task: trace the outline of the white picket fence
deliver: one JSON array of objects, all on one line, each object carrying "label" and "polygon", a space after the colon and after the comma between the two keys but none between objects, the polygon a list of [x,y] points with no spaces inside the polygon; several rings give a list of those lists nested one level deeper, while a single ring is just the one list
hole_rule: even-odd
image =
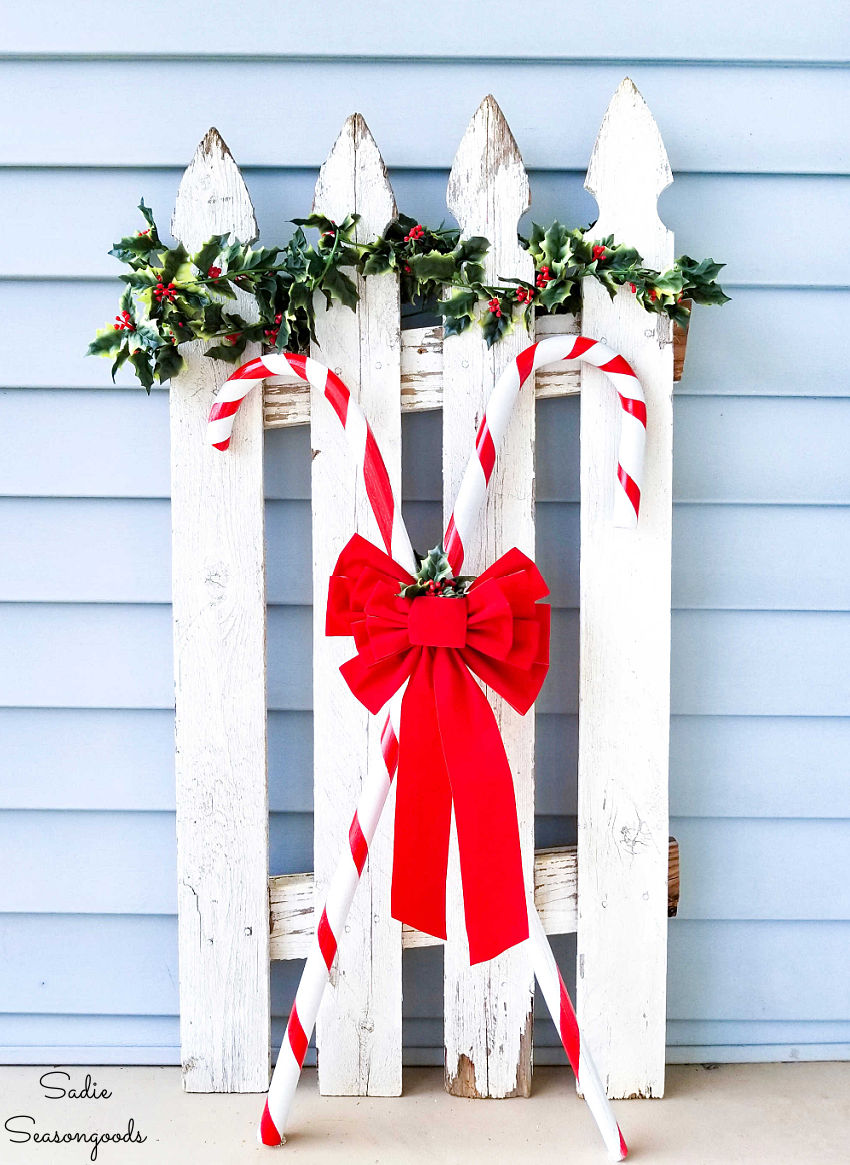
[{"label": "white picket fence", "polygon": [[[184,1086],[188,1091],[265,1091],[270,1059],[269,959],[303,957],[327,881],[346,843],[352,810],[368,766],[382,764],[376,724],[348,691],[336,671],[352,645],[323,635],[327,581],[339,551],[356,528],[368,534],[367,504],[337,427],[322,409],[311,416],[309,389],[302,382],[279,380],[243,404],[227,456],[208,447],[203,429],[216,388],[231,369],[207,360],[198,346],[171,387],[172,490],[181,1036]],[[534,720],[495,705],[514,774],[525,872],[550,933],[578,932],[578,1006],[581,1026],[612,1097],[663,1095],[668,867],[678,877],[674,842],[668,846],[668,766],[673,345],[667,318],[648,315],[622,291],[613,302],[593,283],[584,290],[581,330],[622,352],[637,370],[648,399],[647,463],[638,532],[615,529],[610,520],[618,418],[615,400],[594,368],[538,374],[537,398],[581,392],[581,564],[578,846],[534,853]],[[315,872],[268,878],[263,491],[263,427],[312,424],[314,813]],[[443,344],[440,328],[400,332],[398,279],[388,275],[359,282],[360,307],[319,312],[317,356],[349,384],[373,426],[397,493],[401,478],[401,411],[443,408],[444,509],[453,501],[484,402],[501,370],[530,339],[521,329],[488,352],[478,328]],[[401,949],[435,942],[392,921],[389,909],[392,803],[379,829],[340,946],[317,1029],[320,1087],[325,1094],[396,1095],[402,1090]],[[457,873],[451,872],[444,976],[446,1087],[460,1096],[528,1095],[531,1084],[533,975],[524,946],[472,969],[456,936],[462,920]],[[600,205],[598,232],[636,246],[651,266],[665,267],[672,258],[672,237],[657,217],[657,197],[672,178],[654,118],[630,80],[618,88],[601,126],[585,183]],[[531,259],[516,241],[517,221],[530,204],[529,184],[519,151],[497,103],[487,96],[469,124],[451,170],[446,204],[464,232],[489,238],[488,276],[532,276]],[[522,395],[498,461],[479,540],[467,549],[466,567],[474,573],[512,545],[535,554],[534,477],[535,397]],[[361,116],[349,117],[319,174],[313,208],[337,219],[356,210],[360,240],[380,234],[396,208],[381,154]],[[231,230],[245,241],[257,235],[251,203],[237,166],[216,131],[210,129],[180,183],[172,233],[191,248],[213,233]],[[579,330],[575,317],[546,317],[536,334]]]}]

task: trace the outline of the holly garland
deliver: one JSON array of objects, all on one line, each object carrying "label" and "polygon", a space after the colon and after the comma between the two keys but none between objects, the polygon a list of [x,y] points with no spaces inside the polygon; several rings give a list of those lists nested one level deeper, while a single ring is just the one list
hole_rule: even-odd
[{"label": "holly garland", "polygon": [[[146,391],[182,370],[181,344],[194,340],[212,342],[205,355],[236,363],[249,343],[260,342],[268,349],[307,352],[315,334],[316,292],[321,293],[328,307],[336,301],[355,309],[359,294],[349,271],[367,277],[392,272],[399,274],[401,301],[441,315],[445,337],[463,333],[477,320],[489,347],[510,332],[517,318],[528,326],[532,309],[549,314],[574,313],[580,309],[581,280],[593,277],[613,296],[625,286],[647,312],[665,315],[687,328],[691,303],[721,304],[729,300],[715,280],[724,264],[682,256],[664,273],[646,267],[637,250],[615,243],[613,236],[592,240],[588,230],[567,228],[557,220],[545,229],[534,224],[529,238],[518,239],[534,260],[534,282],[506,278],[487,285],[483,263],[490,241],[482,237],[461,238],[457,228],[429,228],[402,214],[391,222],[381,237],[367,245],[355,242],[356,214],[337,223],[321,215],[292,220],[297,229],[285,247],[252,247],[228,235],[213,236],[192,256],[179,244],[171,248],[161,240],[152,212],[142,201],[139,207],[147,228],[116,243],[109,253],[130,268],[114,323],[98,331],[86,354],[113,358],[112,377],[128,361]],[[308,241],[305,228],[320,232],[315,246]]]}]

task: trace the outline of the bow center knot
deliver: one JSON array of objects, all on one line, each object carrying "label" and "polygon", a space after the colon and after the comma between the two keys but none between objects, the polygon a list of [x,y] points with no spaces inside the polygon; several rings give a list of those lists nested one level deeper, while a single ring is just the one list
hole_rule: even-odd
[{"label": "bow center knot", "polygon": [[412,600],[408,620],[408,634],[411,645],[435,647],[465,648],[467,639],[467,599],[463,597],[445,598],[441,597],[423,596]]}]

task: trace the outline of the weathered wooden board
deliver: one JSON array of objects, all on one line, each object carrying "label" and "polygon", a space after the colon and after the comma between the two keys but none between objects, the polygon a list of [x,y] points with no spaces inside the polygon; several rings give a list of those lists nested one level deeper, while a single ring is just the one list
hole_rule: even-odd
[{"label": "weathered wooden board", "polygon": [[[379,723],[354,699],[339,674],[339,665],[351,655],[351,641],[324,635],[328,580],[340,551],[356,530],[381,544],[364,487],[336,416],[313,392],[312,423],[314,778],[314,842],[317,906],[323,902],[328,882],[341,855],[347,850],[350,819],[369,766],[382,766]],[[327,1095],[399,1095],[401,1090],[401,927],[390,917],[390,893],[393,798],[392,792],[342,936],[317,1024],[320,1090]],[[401,459],[400,378],[400,317],[398,279],[393,275],[357,280],[360,299],[356,313],[341,305],[317,311],[318,344],[313,355],[341,375],[368,417],[384,457],[396,497],[400,497]],[[380,234],[397,210],[383,161],[363,118],[354,114],[346,122],[318,177],[313,210],[340,222],[349,211],[360,214],[356,237],[362,241]]]},{"label": "weathered wooden board", "polygon": [[[443,374],[442,370],[443,334],[441,325],[401,331],[401,407],[403,412],[427,412],[441,409],[443,401]],[[273,377],[265,382],[264,409],[264,424],[266,428],[278,428],[309,423],[310,387],[296,377]],[[573,366],[555,365],[536,373],[535,396],[539,400],[578,394],[580,390],[580,368]],[[554,334],[578,334],[581,330],[581,315],[544,315],[536,318],[535,341]],[[683,374],[688,332],[677,325],[674,329],[675,381],[679,381]]]},{"label": "weathered wooden board", "polygon": [[[583,320],[587,333],[605,342],[632,363],[646,392],[648,423],[644,480],[638,530],[616,529],[611,520],[620,403],[600,372],[585,365],[582,375],[581,412],[580,666],[578,810],[579,899],[577,991],[580,1023],[611,1097],[662,1096],[664,1085],[667,922],[668,752],[669,724],[673,353],[669,320],[645,313],[625,289],[614,299],[589,279],[583,290]],[[667,154],[653,118],[633,83],[627,79],[619,87],[602,122],[585,183],[600,207],[597,232],[636,246],[649,265],[664,270],[673,259],[673,237],[657,216],[657,196],[672,180]]]},{"label": "weathered wooden board", "polygon": [[[314,879],[312,873],[272,876],[269,881],[271,936],[270,956],[273,961],[306,958],[314,932]],[[577,853],[575,845],[538,850],[535,855],[535,902],[547,934],[563,934],[575,932],[577,924]],[[669,858],[668,917],[676,917],[679,897],[679,846],[673,838],[669,841]],[[442,940],[405,926],[401,929],[404,949],[440,945]]]},{"label": "weathered wooden board", "polygon": [[[457,1095],[479,1098],[530,1094],[533,973],[528,944],[521,944],[486,964],[470,968],[456,850],[453,844],[447,893],[447,933],[444,976],[446,1089]],[[486,261],[487,277],[532,277],[532,258],[517,244],[517,222],[530,203],[528,180],[520,154],[503,114],[491,95],[482,101],[461,142],[449,178],[447,204],[465,235],[484,235],[492,242]],[[443,451],[444,523],[449,517],[487,399],[501,371],[530,341],[522,327],[488,351],[479,328],[474,328],[443,347]],[[478,530],[467,549],[463,572],[477,574],[512,546],[534,555],[534,395],[520,397],[497,460]],[[529,899],[532,895],[534,851],[534,716],[520,717],[495,697],[493,703],[514,777],[524,872]]]},{"label": "weathered wooden board", "polygon": [[[173,603],[176,716],[176,789],[181,1039],[184,1087],[191,1092],[265,1091],[269,1083],[270,1033],[268,901],[268,804],[266,770],[265,603],[262,401],[258,392],[244,402],[227,455],[210,447],[206,438],[207,417],[216,389],[233,369],[204,357],[201,343],[186,347],[187,369],[172,380],[170,394]],[[232,231],[243,241],[257,236],[249,195],[230,153],[214,128],[202,141],[180,184],[172,225],[173,235],[192,251],[212,234]]]}]

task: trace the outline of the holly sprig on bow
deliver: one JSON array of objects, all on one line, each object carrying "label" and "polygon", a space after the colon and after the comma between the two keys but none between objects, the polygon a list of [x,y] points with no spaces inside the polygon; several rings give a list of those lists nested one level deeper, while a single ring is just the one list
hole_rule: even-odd
[{"label": "holly sprig on bow", "polygon": [[451,598],[465,595],[474,580],[474,576],[455,576],[450,565],[444,547],[440,544],[431,549],[425,555],[416,554],[418,566],[414,582],[402,587],[399,593],[400,597],[412,599],[420,597],[440,597]]},{"label": "holly sprig on bow", "polygon": [[[125,286],[114,323],[98,331],[86,354],[113,358],[112,375],[127,361],[148,393],[154,381],[162,383],[183,369],[182,344],[195,339],[211,343],[205,355],[235,363],[250,343],[261,343],[269,349],[307,352],[315,338],[316,303],[357,305],[358,293],[353,272],[365,278],[393,272],[399,276],[401,303],[433,311],[442,317],[445,336],[461,334],[478,322],[489,347],[510,332],[517,318],[528,326],[532,309],[549,314],[574,313],[580,306],[581,280],[595,277],[612,296],[626,285],[648,313],[665,314],[686,328],[692,303],[721,304],[729,299],[715,281],[724,264],[682,256],[666,273],[647,268],[637,250],[615,243],[612,236],[594,241],[587,230],[570,229],[556,221],[545,229],[534,224],[529,239],[519,239],[534,260],[534,282],[510,279],[487,284],[483,261],[491,244],[481,236],[462,238],[458,228],[429,228],[402,214],[393,220],[379,238],[366,244],[356,242],[357,214],[336,222],[320,214],[292,220],[297,230],[284,247],[253,247],[228,235],[214,235],[192,255],[179,243],[171,247],[161,239],[152,212],[142,201],[139,207],[147,228],[118,241],[108,252],[130,268],[121,278]],[[309,243],[305,230],[318,230],[317,243]]]}]

